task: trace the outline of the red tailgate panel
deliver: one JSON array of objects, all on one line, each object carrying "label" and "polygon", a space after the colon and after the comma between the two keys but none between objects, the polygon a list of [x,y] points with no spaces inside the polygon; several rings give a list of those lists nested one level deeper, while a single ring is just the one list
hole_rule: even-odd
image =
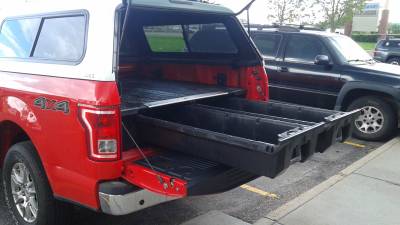
[{"label": "red tailgate panel", "polygon": [[124,170],[123,174],[123,178],[134,185],[148,190],[158,194],[167,196],[172,197],[183,197],[187,196],[187,182],[183,180],[166,175],[158,172],[149,168],[138,165],[134,163],[127,163]]}]

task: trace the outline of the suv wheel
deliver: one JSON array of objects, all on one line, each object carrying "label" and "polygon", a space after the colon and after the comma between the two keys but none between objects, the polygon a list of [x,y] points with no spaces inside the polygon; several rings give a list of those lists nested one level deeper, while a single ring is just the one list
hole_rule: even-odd
[{"label": "suv wheel", "polygon": [[25,225],[64,225],[68,224],[68,218],[69,206],[54,199],[52,192],[47,180],[44,170],[36,153],[36,151],[31,142],[22,142],[11,147],[6,156],[3,168],[3,184],[6,202],[16,224]]},{"label": "suv wheel", "polygon": [[396,65],[400,65],[400,58],[396,57],[394,58],[392,58],[388,60],[388,63],[391,64]]},{"label": "suv wheel", "polygon": [[397,120],[395,112],[389,104],[383,100],[379,98],[372,96],[368,96],[366,97],[358,98],[352,102],[348,108],[348,112],[349,111],[357,109],[361,109],[361,114],[355,121],[355,128],[353,134],[356,138],[371,141],[380,141],[385,139],[393,135],[397,126]]}]

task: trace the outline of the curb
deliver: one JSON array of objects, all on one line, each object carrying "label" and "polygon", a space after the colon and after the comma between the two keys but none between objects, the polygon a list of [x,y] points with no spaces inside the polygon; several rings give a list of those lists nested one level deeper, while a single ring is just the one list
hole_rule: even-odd
[{"label": "curb", "polygon": [[287,215],[313,199],[317,196],[336,184],[348,176],[361,168],[371,161],[390,149],[394,145],[400,142],[400,138],[396,137],[383,145],[374,151],[357,161],[352,164],[337,174],[306,192],[282,206],[275,210],[271,212],[259,220],[256,224],[259,225],[265,224],[266,225],[271,223],[263,223],[263,219],[265,222],[265,218],[277,222],[281,219]]}]

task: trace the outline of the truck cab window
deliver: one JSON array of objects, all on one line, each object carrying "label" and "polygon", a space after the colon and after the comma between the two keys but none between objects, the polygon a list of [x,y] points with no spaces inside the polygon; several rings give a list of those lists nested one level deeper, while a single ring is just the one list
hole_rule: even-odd
[{"label": "truck cab window", "polygon": [[40,24],[41,18],[36,18],[34,19],[24,19],[6,20],[1,28],[0,37],[0,57],[9,58],[29,58]]},{"label": "truck cab window", "polygon": [[178,25],[167,25],[163,26],[144,26],[144,30],[148,44],[153,52],[185,52],[187,48],[184,39],[182,26]]},{"label": "truck cab window", "polygon": [[214,23],[212,24],[193,24],[184,26],[187,33],[189,37],[189,43],[191,51],[197,53],[217,53],[232,54],[236,54],[238,51],[229,34],[224,24],[220,23]]},{"label": "truck cab window", "polygon": [[37,44],[34,51],[33,57],[43,59],[53,60],[72,61],[78,61],[83,55],[84,51],[85,39],[86,22],[84,16],[68,16],[70,17],[46,18],[44,19],[43,26],[40,33]]},{"label": "truck cab window", "polygon": [[238,49],[231,38],[227,29],[223,23],[212,23],[208,24],[196,24],[174,25],[148,26],[144,26],[144,32],[148,43],[152,52],[159,53],[185,53],[183,52],[192,53],[231,54],[238,54]]},{"label": "truck cab window", "polygon": [[285,61],[290,61],[306,63],[314,63],[315,57],[318,55],[330,55],[326,49],[318,39],[309,36],[297,35],[292,35],[287,46],[285,56]]}]

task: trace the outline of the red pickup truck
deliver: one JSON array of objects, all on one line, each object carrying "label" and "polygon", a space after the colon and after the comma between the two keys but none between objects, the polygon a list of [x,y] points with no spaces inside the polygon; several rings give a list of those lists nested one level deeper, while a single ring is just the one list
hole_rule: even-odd
[{"label": "red pickup truck", "polygon": [[9,208],[18,224],[52,225],[65,224],[68,220],[67,213],[71,203],[112,215],[124,215],[164,202],[188,196],[211,194],[229,190],[260,176],[276,177],[293,163],[306,160],[316,152],[323,152],[338,140],[345,140],[351,132],[353,119],[358,112],[338,112],[268,101],[268,79],[259,53],[232,11],[217,5],[181,0],[110,0],[102,2],[87,0],[54,2],[26,3],[15,10],[4,10],[8,13],[2,20],[0,34],[0,156],[5,194]]}]

